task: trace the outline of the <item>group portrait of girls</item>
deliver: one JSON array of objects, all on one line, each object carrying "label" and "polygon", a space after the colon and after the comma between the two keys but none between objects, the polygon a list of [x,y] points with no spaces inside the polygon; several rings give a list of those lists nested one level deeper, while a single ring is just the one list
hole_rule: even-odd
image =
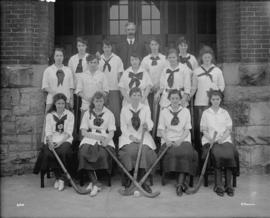
[{"label": "group portrait of girls", "polygon": [[[214,168],[216,178],[214,192],[220,196],[233,196],[232,175],[233,170],[236,166],[236,149],[232,142],[232,120],[228,112],[221,106],[225,84],[221,69],[216,66],[214,52],[209,46],[202,47],[199,52],[198,61],[193,54],[188,53],[189,44],[187,39],[180,37],[176,43],[176,48],[170,48],[166,54],[160,53],[160,43],[158,39],[152,38],[149,43],[150,53],[142,56],[140,44],[132,37],[136,26],[132,23],[127,23],[127,40],[120,43],[114,53],[112,44],[108,39],[102,42],[103,54],[90,54],[86,53],[88,43],[84,38],[78,37],[76,41],[78,53],[70,58],[67,66],[63,65],[64,51],[60,48],[54,49],[54,63],[43,72],[42,89],[47,93],[46,104],[46,114],[42,139],[44,148],[42,159],[39,165],[41,170],[45,170],[49,167],[54,170],[55,178],[54,188],[60,191],[65,189],[65,175],[56,160],[51,150],[54,149],[67,169],[74,164],[72,144],[77,143],[77,159],[76,172],[85,171],[89,178],[89,183],[86,189],[90,190],[90,196],[95,196],[103,189],[95,171],[102,169],[112,172],[113,162],[108,150],[115,154],[130,174],[134,173],[139,145],[142,144],[142,148],[138,171],[138,182],[143,177],[165,147],[169,147],[161,161],[160,170],[165,173],[173,173],[177,175],[176,194],[181,197],[189,187],[186,180],[190,176],[196,176],[200,170],[200,160],[204,160],[209,147],[213,144],[211,151],[211,163]],[[148,193],[152,192],[150,182],[147,178],[141,186]],[[123,185],[126,190],[132,185],[132,181],[123,174]],[[223,171],[225,172],[226,184],[223,180]]]}]

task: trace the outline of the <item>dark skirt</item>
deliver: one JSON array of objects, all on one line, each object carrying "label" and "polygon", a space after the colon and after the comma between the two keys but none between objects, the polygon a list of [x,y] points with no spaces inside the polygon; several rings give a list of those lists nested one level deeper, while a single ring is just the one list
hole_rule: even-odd
[{"label": "dark skirt", "polygon": [[[93,145],[88,144],[84,144],[80,146],[78,154],[78,158],[79,164],[78,169],[79,171],[83,169],[86,170],[98,170],[102,169],[107,170],[110,174],[112,170],[112,159],[108,152],[106,151],[104,147],[97,144]],[[107,146],[108,150],[109,149],[114,153],[115,153],[114,148],[110,146]]]},{"label": "dark skirt", "polygon": [[[176,147],[172,146],[169,148],[163,158],[162,163],[162,168],[163,172],[167,173],[168,172],[174,172],[187,173],[194,176],[196,174],[198,163],[198,155],[196,151],[192,146],[190,142],[182,142],[182,144],[181,145]],[[165,148],[165,144],[163,144],[162,147],[161,151]]]},{"label": "dark skirt", "polygon": [[[134,169],[135,167],[138,151],[139,147],[139,143],[129,143],[131,144],[124,145],[119,151],[119,158],[121,162],[125,167],[128,171],[130,171]],[[152,150],[149,146],[145,145],[143,145],[142,150],[140,162],[139,167],[141,169],[145,169],[147,172],[157,158],[157,155],[154,150]],[[154,173],[154,170],[151,172]]]},{"label": "dark skirt", "polygon": [[[45,171],[49,168],[56,169],[61,169],[61,168],[55,157],[51,150],[50,151],[47,144],[44,144],[38,156],[34,169],[33,173],[37,174],[41,171]],[[70,171],[72,162],[73,154],[72,148],[71,147],[71,143],[67,142],[64,142],[62,145],[54,149],[60,158],[67,170]]]},{"label": "dark skirt", "polygon": [[[216,168],[223,168],[221,167],[228,168],[237,168],[238,153],[235,146],[232,143],[226,142],[222,144],[215,143],[212,148],[211,152],[211,156],[210,160],[212,165]],[[210,145],[209,144],[205,144],[203,147],[202,159],[204,160],[205,159]]]},{"label": "dark skirt", "polygon": [[122,101],[121,96],[122,98],[120,91],[116,90],[110,90],[108,95],[107,98],[107,106],[109,110],[113,113],[115,118],[115,122],[116,128],[120,128],[120,114],[122,105]]},{"label": "dark skirt", "polygon": [[202,114],[204,110],[208,108],[208,106],[194,106],[194,142],[196,151],[199,152],[200,157],[201,155],[201,146],[202,148],[201,139],[202,133],[200,131],[200,123]]},{"label": "dark skirt", "polygon": [[80,139],[80,125],[81,111],[80,109],[82,104],[82,100],[81,97],[75,94],[73,95],[74,101],[74,125],[73,136],[75,141],[81,140]]}]

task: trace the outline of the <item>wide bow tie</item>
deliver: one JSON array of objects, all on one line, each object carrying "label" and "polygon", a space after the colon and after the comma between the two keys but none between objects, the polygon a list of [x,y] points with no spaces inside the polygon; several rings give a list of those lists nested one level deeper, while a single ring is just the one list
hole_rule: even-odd
[{"label": "wide bow tie", "polygon": [[63,71],[64,70],[59,69],[61,70],[57,70],[56,74],[58,82],[57,86],[63,85],[63,82],[65,75]]},{"label": "wide bow tie", "polygon": [[67,114],[65,115],[60,119],[55,115],[53,115],[53,118],[56,123],[56,126],[55,131],[60,133],[64,132],[64,123],[67,118]]},{"label": "wide bow tie", "polygon": [[136,112],[134,112],[134,111],[130,109],[130,110],[132,114],[131,122],[133,127],[136,131],[139,129],[141,122],[139,116],[140,110],[139,110]]},{"label": "wide bow tie", "polygon": [[92,110],[93,111],[88,112],[90,113],[90,117],[89,117],[91,120],[91,115],[92,113],[94,117],[95,117],[93,121],[93,124],[96,126],[100,127],[104,121],[105,120],[101,117],[104,115],[104,112],[98,115]]},{"label": "wide bow tie", "polygon": [[135,86],[138,87],[139,87],[140,83],[140,79],[141,81],[143,77],[143,72],[137,73],[136,74],[131,72],[129,72],[129,78],[131,78],[130,82],[129,83],[129,88],[132,88],[135,82]]},{"label": "wide bow tie", "polygon": [[155,56],[157,57],[150,57],[150,58],[152,61],[151,65],[153,66],[157,65],[157,61],[160,60],[159,56]]},{"label": "wide bow tie", "polygon": [[75,73],[82,73],[83,71],[82,63],[82,59],[79,59],[79,62],[76,69]]},{"label": "wide bow tie", "polygon": [[190,58],[190,56],[186,57],[179,56],[180,61],[182,64],[186,64],[190,69],[191,70],[192,70],[192,66],[189,60]]},{"label": "wide bow tie", "polygon": [[179,120],[178,116],[179,112],[183,109],[178,110],[180,111],[174,112],[170,110],[170,112],[173,116],[172,120],[171,121],[171,125],[174,126],[178,125],[179,124]]},{"label": "wide bow tie", "polygon": [[213,82],[213,78],[211,74],[210,73],[215,67],[214,66],[207,70],[201,66],[202,70],[203,68],[204,73],[199,74],[198,77],[205,76],[209,77],[211,81],[212,82]]},{"label": "wide bow tie", "polygon": [[103,68],[103,72],[105,72],[106,68],[107,67],[108,67],[108,71],[111,72],[111,67],[110,63],[109,63],[112,58],[112,56],[107,60],[103,59],[104,63]]},{"label": "wide bow tie", "polygon": [[168,79],[167,77],[167,81],[169,88],[172,88],[174,81],[174,73],[179,71],[178,67],[177,69],[172,71],[173,70],[167,69],[166,73],[169,74]]}]

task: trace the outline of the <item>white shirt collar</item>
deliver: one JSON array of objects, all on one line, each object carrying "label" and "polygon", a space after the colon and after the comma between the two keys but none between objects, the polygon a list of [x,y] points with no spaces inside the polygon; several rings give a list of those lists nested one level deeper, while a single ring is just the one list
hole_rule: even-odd
[{"label": "white shirt collar", "polygon": [[130,39],[128,38],[127,37],[127,41],[129,45],[131,41],[133,46],[135,39],[135,38]]},{"label": "white shirt collar", "polygon": [[140,102],[136,110],[133,108],[131,103],[129,103],[128,106],[128,108],[136,112],[142,108],[143,108],[144,105],[141,103]]}]

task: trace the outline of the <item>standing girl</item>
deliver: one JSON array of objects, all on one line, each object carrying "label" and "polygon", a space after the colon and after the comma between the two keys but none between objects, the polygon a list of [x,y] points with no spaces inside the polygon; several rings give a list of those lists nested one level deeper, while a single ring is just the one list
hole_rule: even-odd
[{"label": "standing girl", "polygon": [[86,189],[91,189],[90,196],[95,196],[101,189],[94,170],[105,169],[111,174],[112,166],[112,160],[110,156],[104,148],[106,146],[114,152],[114,143],[112,139],[114,135],[115,127],[115,121],[113,113],[108,109],[104,106],[105,100],[105,96],[103,92],[96,92],[92,98],[90,107],[83,116],[80,129],[81,129],[83,138],[80,144],[79,151],[79,166],[78,170],[85,170],[87,171],[91,181]]}]

